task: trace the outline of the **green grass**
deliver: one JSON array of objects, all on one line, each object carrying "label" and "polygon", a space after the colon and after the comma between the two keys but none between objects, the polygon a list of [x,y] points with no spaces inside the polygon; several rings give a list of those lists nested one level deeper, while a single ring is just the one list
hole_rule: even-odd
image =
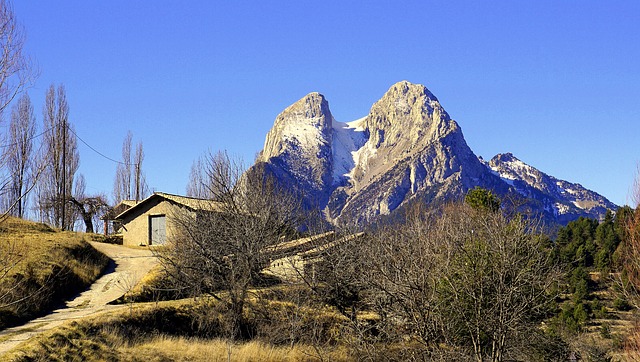
[{"label": "green grass", "polygon": [[13,218],[9,218],[0,224],[0,330],[36,317],[58,306],[65,300],[77,294],[91,284],[101,273],[110,260],[85,241],[86,234],[54,230],[43,224]]}]

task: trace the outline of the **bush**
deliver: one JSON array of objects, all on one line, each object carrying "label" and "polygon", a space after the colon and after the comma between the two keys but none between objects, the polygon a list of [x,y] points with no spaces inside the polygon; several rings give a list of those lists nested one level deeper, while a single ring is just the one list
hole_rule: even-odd
[{"label": "bush", "polygon": [[627,300],[621,297],[618,297],[614,300],[613,305],[616,310],[623,311],[628,311],[632,309],[632,307],[628,302]]},{"label": "bush", "polygon": [[589,316],[588,310],[584,303],[577,303],[574,308],[573,311],[573,316],[575,320],[578,324],[583,324],[588,320]]}]

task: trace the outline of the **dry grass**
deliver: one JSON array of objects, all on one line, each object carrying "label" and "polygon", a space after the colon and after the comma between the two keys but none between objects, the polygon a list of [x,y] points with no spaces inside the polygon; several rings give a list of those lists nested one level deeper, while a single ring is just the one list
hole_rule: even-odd
[{"label": "dry grass", "polygon": [[174,288],[167,277],[166,273],[161,265],[156,265],[151,271],[144,276],[141,280],[119,299],[114,302],[117,303],[138,303],[162,301],[175,300],[188,297],[189,296]]},{"label": "dry grass", "polygon": [[37,316],[90,285],[101,273],[108,263],[109,259],[89,245],[84,239],[88,235],[79,233],[57,231],[43,224],[12,218],[10,218],[0,223],[0,283],[0,329]]},{"label": "dry grass", "polygon": [[126,356],[136,356],[134,357],[125,357],[123,361],[142,361],[192,361],[196,362],[225,361],[254,361],[258,362],[295,361],[320,361],[324,360],[337,361],[354,361],[343,349],[336,349],[319,351],[308,345],[280,346],[274,346],[258,341],[252,341],[244,343],[231,343],[222,339],[210,340],[191,339],[170,337],[159,337],[138,346],[120,348],[119,352]]},{"label": "dry grass", "polygon": [[599,272],[589,272],[590,278],[596,289],[590,293],[590,300],[585,302],[590,304],[594,310],[597,305],[602,309],[601,313],[596,310],[592,311],[592,319],[588,320],[582,328],[581,332],[571,338],[571,347],[582,355],[585,360],[599,361],[603,360],[620,361],[636,361],[625,349],[629,340],[633,338],[634,328],[634,322],[637,318],[637,312],[633,310],[627,311],[617,310],[614,305],[615,299],[621,295],[615,291],[614,284],[611,280],[612,274],[607,278],[602,278]]},{"label": "dry grass", "polygon": [[[209,315],[210,323],[205,326],[199,323],[201,305],[194,304],[192,300],[153,303],[134,305],[131,311],[122,311],[116,314],[102,315],[87,320],[70,322],[61,327],[43,334],[27,342],[5,358],[9,361],[142,361],[146,362],[163,361],[227,361],[229,357],[233,361],[353,361],[346,346],[341,344],[325,344],[321,347],[304,342],[281,344],[270,344],[260,337],[250,341],[235,343],[231,343],[220,337],[216,318],[223,318],[215,312],[215,305]],[[332,319],[325,310],[318,318],[322,320]],[[277,324],[281,322],[274,319],[270,323]]]}]

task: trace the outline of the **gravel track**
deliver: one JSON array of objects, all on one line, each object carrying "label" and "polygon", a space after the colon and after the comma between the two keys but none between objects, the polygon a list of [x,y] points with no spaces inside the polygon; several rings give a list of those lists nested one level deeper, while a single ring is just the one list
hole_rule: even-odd
[{"label": "gravel track", "polygon": [[124,308],[122,305],[108,305],[108,303],[119,298],[132,287],[157,264],[157,260],[149,249],[134,249],[118,245],[90,242],[92,246],[112,259],[105,273],[98,279],[85,291],[72,300],[68,301],[65,306],[39,318],[30,321],[23,325],[0,331],[0,356],[15,348],[21,343],[41,333],[59,326],[68,321],[82,319],[104,312]]}]

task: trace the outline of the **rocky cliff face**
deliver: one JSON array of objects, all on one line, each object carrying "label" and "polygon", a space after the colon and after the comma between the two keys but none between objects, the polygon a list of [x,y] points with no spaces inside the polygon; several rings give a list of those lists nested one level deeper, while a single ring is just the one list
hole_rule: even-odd
[{"label": "rocky cliff face", "polygon": [[349,123],[337,122],[331,114],[328,103],[321,94],[311,93],[283,111],[277,118],[266,139],[264,149],[253,169],[265,167],[284,183],[305,191],[307,204],[323,210],[328,220],[337,224],[363,224],[390,213],[412,201],[437,202],[462,198],[467,191],[476,186],[488,188],[501,195],[516,194],[530,199],[529,203],[536,210],[562,222],[580,216],[596,216],[615,206],[602,197],[579,186],[555,179],[524,164],[509,154],[497,156],[487,164],[474,154],[466,143],[459,125],[450,117],[433,94],[424,86],[403,81],[394,85],[374,104],[366,117]]},{"label": "rocky cliff face", "polygon": [[308,194],[309,198],[319,205],[326,204],[326,198],[333,183],[332,173],[333,169],[332,144],[333,133],[332,128],[333,117],[329,109],[328,103],[322,94],[316,93],[311,93],[287,108],[277,116],[273,128],[268,132],[263,150],[257,160],[272,165],[271,169],[281,178],[285,178],[296,184]]},{"label": "rocky cliff face", "polygon": [[543,172],[521,161],[510,153],[496,155],[486,165],[494,172],[517,193],[527,199],[536,201],[545,213],[560,223],[564,224],[581,216],[596,218],[602,218],[608,209],[614,210],[618,207],[602,196],[585,188],[581,185],[558,179]]}]

